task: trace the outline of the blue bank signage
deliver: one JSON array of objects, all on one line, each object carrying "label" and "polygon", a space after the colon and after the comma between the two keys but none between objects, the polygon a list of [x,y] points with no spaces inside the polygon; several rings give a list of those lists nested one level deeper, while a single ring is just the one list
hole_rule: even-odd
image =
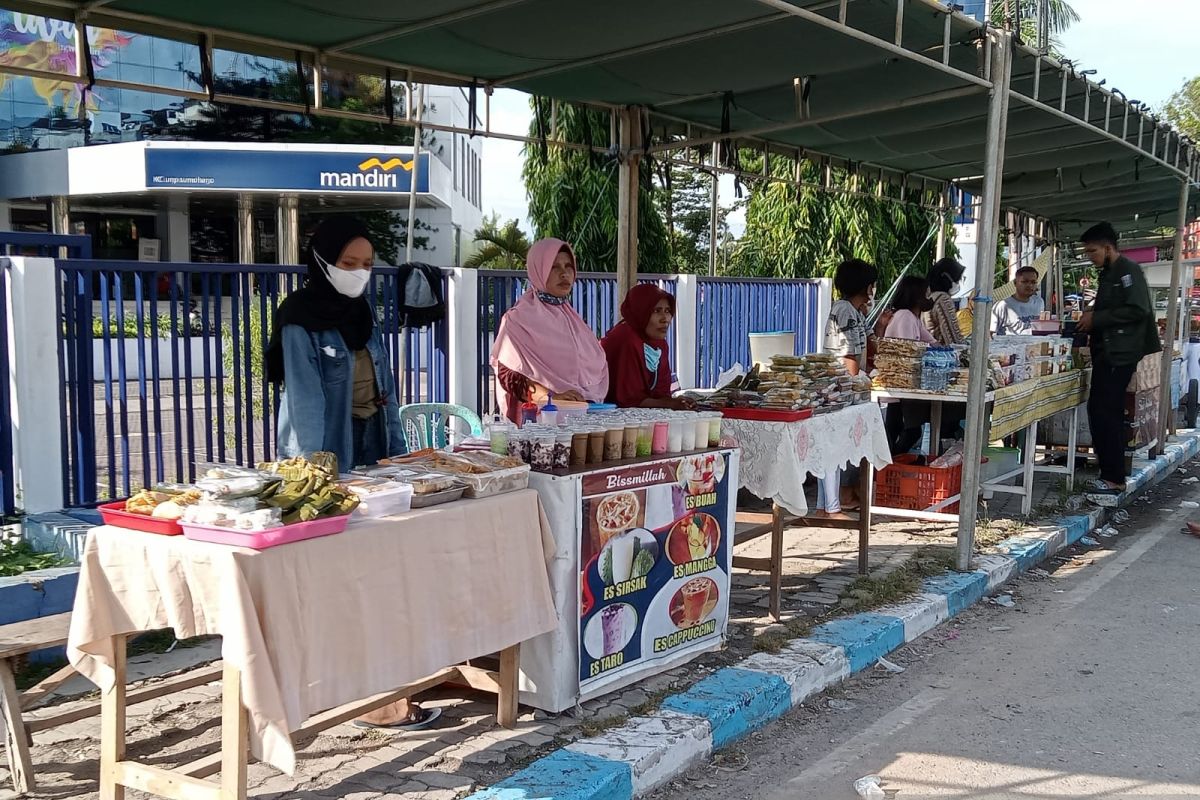
[{"label": "blue bank signage", "polygon": [[182,149],[149,148],[146,152],[146,186],[152,189],[245,190],[337,192],[394,194],[410,193],[415,182],[417,192],[429,192],[428,154],[421,155],[419,164],[414,164],[412,153],[326,152]]}]

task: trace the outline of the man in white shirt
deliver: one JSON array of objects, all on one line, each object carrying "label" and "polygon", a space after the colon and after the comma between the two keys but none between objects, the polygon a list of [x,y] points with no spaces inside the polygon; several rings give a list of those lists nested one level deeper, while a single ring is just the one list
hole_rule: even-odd
[{"label": "man in white shirt", "polygon": [[992,312],[992,331],[994,335],[1028,335],[1032,333],[1032,322],[1037,320],[1045,309],[1044,301],[1037,293],[1039,278],[1037,270],[1032,267],[1024,267],[1017,271],[1014,282],[1015,290],[1014,295],[997,303]]}]

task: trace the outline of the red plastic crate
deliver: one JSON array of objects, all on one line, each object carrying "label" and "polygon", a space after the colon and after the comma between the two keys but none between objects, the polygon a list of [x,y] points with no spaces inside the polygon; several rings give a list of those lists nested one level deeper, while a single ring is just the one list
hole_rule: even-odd
[{"label": "red plastic crate", "polygon": [[[895,456],[893,464],[876,473],[875,505],[886,507],[920,511],[960,493],[961,489],[962,466],[936,468],[918,465],[916,456],[909,454]],[[956,502],[938,511],[942,513],[957,513],[960,505]]]},{"label": "red plastic crate", "polygon": [[184,532],[178,522],[174,520],[155,518],[148,515],[132,513],[125,510],[126,501],[121,501],[102,505],[98,508],[103,522],[107,525],[162,535],[180,535]]}]

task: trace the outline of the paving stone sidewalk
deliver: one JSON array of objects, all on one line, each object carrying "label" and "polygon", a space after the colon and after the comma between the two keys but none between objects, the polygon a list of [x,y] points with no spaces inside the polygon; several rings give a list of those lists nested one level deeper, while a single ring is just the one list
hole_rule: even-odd
[{"label": "paving stone sidewalk", "polygon": [[[729,645],[723,650],[558,716],[525,708],[516,729],[506,730],[494,724],[494,702],[465,690],[445,688],[421,695],[422,704],[443,708],[443,717],[433,730],[397,735],[360,731],[346,724],[330,730],[299,748],[297,773],[290,777],[257,762],[249,767],[250,796],[258,798],[320,798],[453,800],[512,774],[535,759],[574,740],[619,724],[632,714],[643,714],[656,707],[661,698],[755,652],[755,637],[773,630],[777,624],[767,614],[767,575],[734,570]],[[129,709],[129,757],[164,767],[177,766],[218,750],[220,733],[220,686],[210,684]],[[821,618],[831,613],[856,577],[857,532],[802,527],[789,531],[785,540],[783,614],[785,621],[799,617]],[[99,721],[93,718],[35,734],[33,751],[39,783],[38,798],[96,798]],[[881,576],[900,566],[918,550],[931,545],[954,546],[953,526],[881,520],[874,526],[871,545],[871,575]],[[1035,506],[1057,514],[1061,489],[1046,479]],[[737,548],[738,555],[765,556],[769,550],[769,536]],[[1019,503],[1008,498],[988,509],[994,521],[1019,511]],[[194,654],[197,662],[215,656],[217,642]],[[1022,522],[998,523],[1009,533]],[[8,782],[6,770],[0,767],[0,788]]]}]

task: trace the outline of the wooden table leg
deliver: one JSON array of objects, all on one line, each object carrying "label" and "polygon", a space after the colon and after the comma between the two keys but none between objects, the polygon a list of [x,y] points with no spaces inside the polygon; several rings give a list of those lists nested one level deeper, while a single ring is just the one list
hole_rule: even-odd
[{"label": "wooden table leg", "polygon": [[222,800],[245,800],[247,791],[248,733],[247,713],[242,701],[240,682],[240,670],[226,662],[222,674],[222,722],[221,745],[221,787],[220,796]]},{"label": "wooden table leg", "polygon": [[114,675],[112,688],[101,695],[101,730],[99,800],[125,800],[125,788],[120,782],[120,762],[125,760],[126,740],[126,635],[114,635],[111,639],[113,653],[112,664]]},{"label": "wooden table leg", "polygon": [[869,558],[868,554],[870,537],[872,492],[873,477],[872,472],[873,468],[869,460],[863,459],[860,465],[859,496],[860,494],[858,571],[860,575],[869,575]]},{"label": "wooden table leg", "polygon": [[520,644],[516,644],[501,651],[498,681],[498,706],[497,719],[500,726],[511,729],[516,726],[518,711]]},{"label": "wooden table leg", "polygon": [[0,723],[15,791],[19,795],[31,792],[35,789],[35,780],[27,733],[23,720],[20,701],[9,659],[0,658]]},{"label": "wooden table leg", "polygon": [[784,509],[777,503],[773,503],[772,518],[770,569],[769,609],[771,615],[777,622],[781,617],[781,592],[783,548],[783,531]]}]

